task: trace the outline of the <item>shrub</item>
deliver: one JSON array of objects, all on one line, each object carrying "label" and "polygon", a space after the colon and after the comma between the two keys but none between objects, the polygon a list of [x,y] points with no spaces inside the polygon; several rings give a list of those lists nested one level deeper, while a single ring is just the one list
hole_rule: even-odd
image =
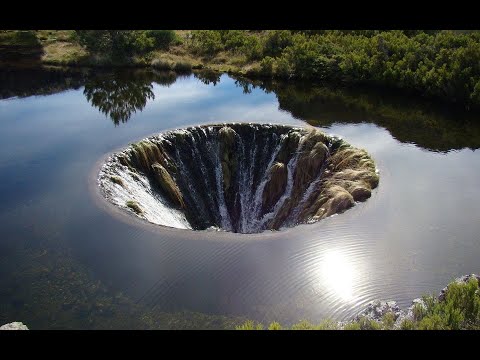
[{"label": "shrub", "polygon": [[268,32],[266,37],[263,51],[263,55],[266,56],[276,57],[280,56],[284,49],[293,44],[293,36],[291,30],[274,30]]},{"label": "shrub", "polygon": [[92,53],[101,53],[116,58],[124,57],[132,54],[133,50],[131,43],[131,31],[119,30],[77,30],[76,33],[80,44],[86,47],[86,49]]},{"label": "shrub", "polygon": [[366,317],[361,317],[358,322],[361,330],[380,330],[381,328],[381,326],[377,321],[369,319]]},{"label": "shrub", "polygon": [[198,30],[196,31],[192,31],[191,38],[191,46],[193,51],[201,55],[209,56],[213,56],[220,51],[224,49],[221,36],[219,31],[209,30]]},{"label": "shrub", "polygon": [[480,298],[478,281],[472,277],[467,284],[453,282],[448,287],[443,301],[438,301],[434,296],[429,296],[424,298],[426,305],[425,315],[419,323],[418,328],[421,329],[478,329],[480,326]]},{"label": "shrub", "polygon": [[268,56],[261,61],[260,66],[260,70],[262,75],[271,76],[273,73],[273,67],[275,63],[275,61],[272,57]]},{"label": "shrub", "polygon": [[273,322],[269,325],[268,330],[282,330],[282,327],[280,323],[276,322]]},{"label": "shrub", "polygon": [[259,323],[255,323],[255,322],[251,320],[247,320],[242,324],[238,326],[235,327],[236,330],[263,330],[263,325]]},{"label": "shrub", "polygon": [[313,324],[306,320],[299,321],[301,322],[292,325],[291,330],[315,330],[316,328]]},{"label": "shrub", "polygon": [[278,77],[286,79],[291,78],[293,73],[292,71],[292,67],[288,60],[284,57],[275,60],[275,64],[274,71],[275,76]]},{"label": "shrub", "polygon": [[395,321],[395,315],[391,312],[389,312],[385,314],[382,319],[382,328],[386,330],[388,330],[393,329],[393,328]]},{"label": "shrub", "polygon": [[261,59],[263,50],[260,40],[257,37],[253,36],[249,36],[245,39],[244,44],[241,49],[241,52],[246,56],[248,60],[257,60]]},{"label": "shrub", "polygon": [[167,49],[172,45],[178,42],[179,41],[174,30],[146,30],[144,31],[146,35],[146,36],[153,39],[155,48]]},{"label": "shrub", "polygon": [[444,330],[448,329],[442,318],[439,314],[433,314],[435,315],[431,315],[427,316],[420,321],[418,325],[418,329],[421,330]]},{"label": "shrub", "polygon": [[425,308],[422,304],[418,303],[416,303],[413,308],[413,317],[415,321],[419,321],[424,317],[426,313],[426,309]]},{"label": "shrub", "polygon": [[361,330],[360,324],[357,322],[351,322],[344,325],[343,330]]},{"label": "shrub", "polygon": [[414,321],[413,321],[409,319],[405,319],[401,322],[400,327],[400,329],[403,330],[413,330],[415,329],[415,325]]},{"label": "shrub", "polygon": [[97,53],[107,55],[115,59],[128,57],[137,54],[143,54],[158,48],[167,48],[175,41],[176,36],[173,30],[77,30],[76,37],[81,45],[85,46],[87,50],[93,53]]},{"label": "shrub", "polygon": [[220,30],[219,33],[221,37],[221,40],[224,45],[225,50],[238,51],[244,48],[246,44],[248,36],[245,31],[239,30]]}]

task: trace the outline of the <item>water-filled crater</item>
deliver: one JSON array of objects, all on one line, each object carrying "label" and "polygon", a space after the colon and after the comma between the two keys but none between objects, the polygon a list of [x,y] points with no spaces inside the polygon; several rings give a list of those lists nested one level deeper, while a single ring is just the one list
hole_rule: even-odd
[{"label": "water-filled crater", "polygon": [[379,178],[373,161],[366,151],[352,146],[340,138],[328,135],[314,128],[301,128],[279,125],[247,124],[221,124],[217,125],[199,126],[167,132],[130,145],[125,150],[112,154],[100,170],[99,183],[103,194],[108,201],[138,217],[159,225],[197,230],[214,229],[243,233],[253,233],[293,226],[301,223],[314,222],[352,207],[355,203],[370,198],[372,189],[378,186]]}]

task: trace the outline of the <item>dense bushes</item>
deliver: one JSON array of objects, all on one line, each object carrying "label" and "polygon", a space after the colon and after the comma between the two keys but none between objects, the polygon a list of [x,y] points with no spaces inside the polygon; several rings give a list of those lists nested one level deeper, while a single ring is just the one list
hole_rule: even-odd
[{"label": "dense bushes", "polygon": [[172,30],[135,30],[131,31],[127,30],[77,30],[76,35],[79,43],[87,48],[88,51],[94,54],[98,54],[116,59],[120,59],[139,54],[143,54],[156,49],[163,49],[167,48],[172,44],[176,42],[176,33]]},{"label": "dense bushes", "polygon": [[463,329],[480,329],[480,292],[478,282],[475,278],[471,278],[469,282],[465,284],[457,283],[452,283],[448,288],[444,301],[439,301],[436,297],[430,296],[424,297],[424,301],[427,306],[416,313],[419,320],[418,329],[450,329],[454,330]]},{"label": "dense bushes", "polygon": [[206,30],[199,30],[197,31],[193,31],[191,35],[191,48],[193,52],[202,55],[209,56],[213,56],[224,48],[224,44],[222,44],[222,39],[220,31]]},{"label": "dense bushes", "polygon": [[246,31],[238,30],[221,30],[217,31],[211,30],[200,30],[191,32],[190,47],[193,52],[199,55],[210,57],[214,56],[221,51],[229,51],[235,54],[244,54],[248,60],[256,60],[261,58],[263,53],[261,43],[258,37]]},{"label": "dense bushes", "polygon": [[213,56],[222,50],[245,55],[248,60],[260,60],[256,74],[266,76],[308,79],[313,80],[340,80],[346,82],[354,82],[367,83],[410,90],[429,96],[442,98],[468,106],[473,105],[480,105],[480,32],[400,30],[396,31],[357,30],[345,31],[299,31],[279,30],[257,33],[249,31],[232,30],[208,31],[192,31],[191,48],[195,53],[208,56]]}]

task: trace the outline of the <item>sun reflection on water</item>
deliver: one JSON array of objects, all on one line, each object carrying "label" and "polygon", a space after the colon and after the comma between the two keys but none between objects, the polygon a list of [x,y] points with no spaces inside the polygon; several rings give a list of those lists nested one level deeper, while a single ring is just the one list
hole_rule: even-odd
[{"label": "sun reflection on water", "polygon": [[354,280],[358,275],[350,259],[343,252],[336,250],[329,250],[324,256],[322,267],[322,275],[325,280],[325,285],[344,301],[350,302],[354,300]]}]

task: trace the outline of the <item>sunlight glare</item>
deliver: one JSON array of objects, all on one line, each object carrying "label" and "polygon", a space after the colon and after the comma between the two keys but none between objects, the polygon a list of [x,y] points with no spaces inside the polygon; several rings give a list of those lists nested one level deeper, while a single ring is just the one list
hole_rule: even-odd
[{"label": "sunlight glare", "polygon": [[323,266],[323,275],[326,280],[326,285],[336,293],[342,300],[347,301],[353,300],[354,270],[353,266],[347,257],[337,250],[326,252],[324,259]]}]

